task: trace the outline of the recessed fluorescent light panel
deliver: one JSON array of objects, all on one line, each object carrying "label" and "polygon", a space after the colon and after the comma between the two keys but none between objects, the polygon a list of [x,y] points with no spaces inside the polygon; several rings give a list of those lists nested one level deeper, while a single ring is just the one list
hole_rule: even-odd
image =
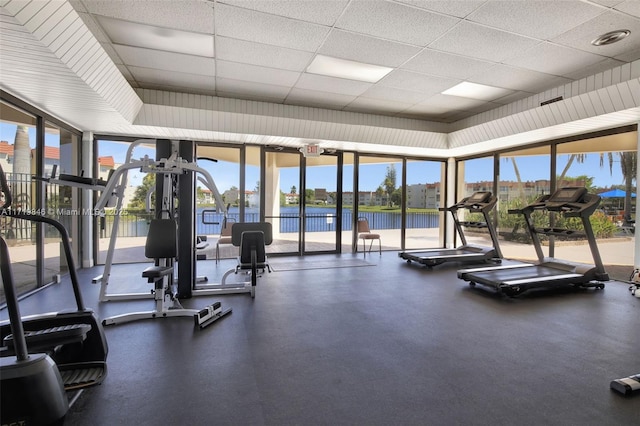
[{"label": "recessed fluorescent light panel", "polygon": [[320,55],[316,55],[312,63],[308,66],[306,72],[328,76],[374,83],[378,81],[394,69],[392,68],[357,62]]},{"label": "recessed fluorescent light panel", "polygon": [[463,82],[442,92],[441,94],[487,101],[490,101],[507,95],[513,93],[512,90],[490,86],[468,82]]},{"label": "recessed fluorescent light panel", "polygon": [[207,57],[214,57],[214,43],[212,35],[183,31],[166,28],[147,25],[99,16],[98,19],[102,27],[113,43],[164,51]]}]

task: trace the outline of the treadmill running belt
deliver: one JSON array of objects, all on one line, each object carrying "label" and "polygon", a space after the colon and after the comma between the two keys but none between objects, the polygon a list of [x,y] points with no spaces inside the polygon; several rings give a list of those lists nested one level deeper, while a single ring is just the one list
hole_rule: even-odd
[{"label": "treadmill running belt", "polygon": [[532,265],[528,267],[505,269],[500,269],[490,270],[474,273],[469,273],[468,276],[479,282],[485,282],[485,280],[497,283],[502,283],[507,281],[518,280],[530,277],[551,277],[559,275],[564,275],[571,272],[542,266],[536,265]]}]

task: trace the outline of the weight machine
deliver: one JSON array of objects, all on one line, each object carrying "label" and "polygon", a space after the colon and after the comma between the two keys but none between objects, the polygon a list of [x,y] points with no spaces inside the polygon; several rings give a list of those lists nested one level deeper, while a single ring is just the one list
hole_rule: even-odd
[{"label": "weight machine", "polygon": [[[93,279],[94,283],[101,282],[100,301],[141,299],[153,297],[156,302],[156,310],[122,315],[105,319],[103,324],[108,325],[146,318],[185,316],[193,316],[197,325],[203,327],[231,312],[231,310],[222,311],[219,301],[201,310],[185,309],[180,306],[179,298],[191,298],[195,272],[195,251],[193,211],[195,210],[195,174],[201,174],[199,178],[211,191],[221,212],[226,215],[225,206],[212,178],[208,172],[192,162],[194,147],[193,141],[156,140],[156,161],[146,156],[137,161],[132,160],[132,150],[139,144],[151,141],[141,140],[133,143],[128,149],[125,163],[116,169],[96,204],[96,211],[103,211],[110,199],[115,196],[117,213],[122,207],[129,169],[138,169],[142,172],[157,174],[155,210],[157,217],[152,221],[145,251],[148,257],[156,258],[156,265],[143,271],[143,275],[149,282],[154,283],[154,289],[149,293],[133,293],[111,294],[107,292],[119,222],[119,214],[115,215],[105,269],[102,275]],[[176,257],[178,265],[177,282],[174,282],[174,266]]]},{"label": "weight machine", "polygon": [[[233,275],[227,270],[220,283],[208,283],[206,277],[196,277],[197,244],[195,240],[195,225],[194,221],[195,201],[195,175],[213,194],[218,211],[223,214],[226,220],[226,207],[211,175],[195,163],[195,147],[192,141],[146,140],[139,140],[132,143],[127,152],[125,163],[115,170],[96,205],[96,210],[101,210],[115,201],[116,213],[122,209],[124,196],[129,170],[138,169],[142,172],[159,174],[168,179],[166,184],[157,179],[155,188],[156,198],[156,203],[179,186],[179,201],[177,209],[160,206],[156,206],[156,211],[177,211],[178,233],[178,264],[177,295],[180,299],[200,295],[209,296],[244,293],[248,293],[255,297],[255,286],[247,279],[240,282],[227,282],[232,277],[239,276],[246,278],[251,278],[237,273]],[[93,278],[92,282],[101,284],[99,297],[101,302],[121,300],[149,299],[155,297],[152,293],[109,293],[108,288],[120,217],[115,214],[104,271],[102,275]],[[141,143],[156,143],[156,161],[146,156],[138,160],[132,160],[133,149]]]}]

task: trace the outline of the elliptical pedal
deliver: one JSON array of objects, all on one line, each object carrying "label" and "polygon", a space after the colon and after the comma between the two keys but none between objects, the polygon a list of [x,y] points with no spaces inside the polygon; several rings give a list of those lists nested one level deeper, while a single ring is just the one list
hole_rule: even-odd
[{"label": "elliptical pedal", "polygon": [[107,366],[106,362],[85,362],[81,363],[75,363],[58,366],[63,383],[65,391],[81,389],[101,384],[107,375]]}]

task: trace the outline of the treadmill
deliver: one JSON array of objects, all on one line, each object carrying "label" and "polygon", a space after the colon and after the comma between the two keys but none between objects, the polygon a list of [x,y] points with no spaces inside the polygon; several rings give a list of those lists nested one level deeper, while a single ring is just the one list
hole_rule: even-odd
[{"label": "treadmill", "polygon": [[[488,191],[478,191],[454,205],[447,208],[440,208],[439,211],[447,211],[451,213],[454,221],[456,231],[460,237],[462,244],[456,248],[444,248],[420,250],[401,252],[397,255],[408,263],[417,262],[429,268],[447,262],[474,262],[478,263],[490,261],[500,263],[502,257],[495,228],[489,214],[496,204],[497,198]],[[490,247],[468,244],[464,232],[464,228],[487,228],[494,246]],[[457,214],[460,209],[465,209],[472,213],[482,213],[485,222],[460,221]]]},{"label": "treadmill", "polygon": [[[509,214],[522,214],[526,222],[526,227],[530,235],[539,260],[535,265],[526,263],[480,268],[459,270],[457,274],[459,278],[469,282],[472,286],[482,284],[508,296],[516,296],[530,289],[543,288],[575,287],[604,289],[604,281],[608,281],[609,277],[604,268],[589,218],[597,208],[600,202],[600,196],[593,194],[589,194],[585,187],[564,187],[551,194],[541,196],[537,200],[521,209],[509,210]],[[556,236],[584,239],[588,241],[594,264],[577,263],[544,256],[539,235]],[[534,211],[556,212],[568,217],[577,217],[581,219],[584,231],[571,230],[552,227],[536,228],[531,217]]]}]

